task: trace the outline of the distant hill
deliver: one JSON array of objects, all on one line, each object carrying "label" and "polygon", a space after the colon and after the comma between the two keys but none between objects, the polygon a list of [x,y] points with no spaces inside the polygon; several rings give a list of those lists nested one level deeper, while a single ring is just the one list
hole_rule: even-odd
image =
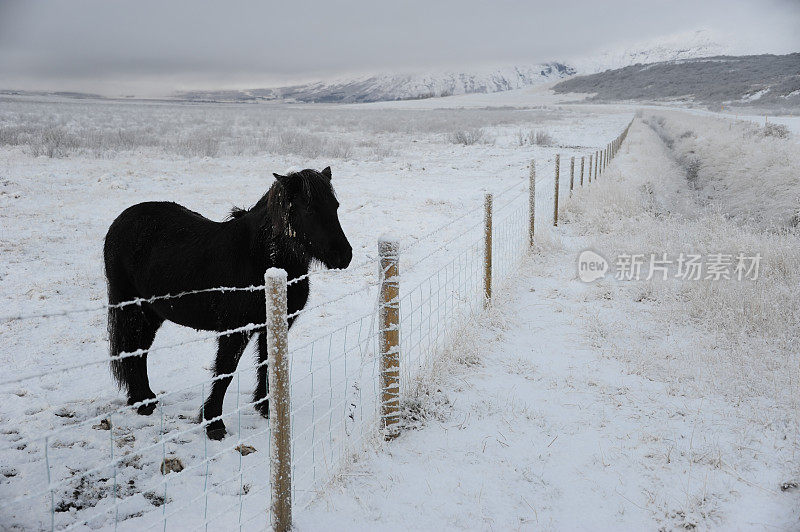
[{"label": "distant hill", "polygon": [[727,53],[729,47],[722,43],[727,39],[708,30],[696,30],[616,47],[566,61],[553,61],[541,64],[484,69],[468,69],[397,74],[373,74],[356,77],[345,77],[335,80],[279,87],[243,90],[210,90],[176,93],[175,98],[194,100],[227,101],[251,101],[278,100],[304,102],[348,103],[418,99],[475,93],[492,93],[523,88],[553,81],[576,74],[588,74],[635,64],[702,57]]},{"label": "distant hill", "polygon": [[575,74],[575,70],[569,66],[555,61],[531,66],[516,66],[493,69],[458,72],[437,72],[371,75],[282,87],[261,89],[212,91],[190,91],[177,94],[176,98],[192,100],[240,101],[278,100],[317,103],[352,103],[418,99],[476,93],[492,93],[521,88],[556,80]]},{"label": "distant hill", "polygon": [[682,60],[724,55],[742,55],[734,53],[734,49],[730,42],[730,37],[722,35],[707,29],[698,30],[662,36],[637,43],[617,46],[586,56],[575,58],[566,62],[576,69],[579,74],[591,74],[638,64],[647,64],[668,61]]},{"label": "distant hill", "polygon": [[552,89],[558,93],[585,93],[594,94],[589,100],[600,101],[644,100],[648,101],[687,100],[708,104],[744,105],[775,108],[800,108],[800,53],[783,55],[721,56],[659,62],[645,65],[638,64],[595,74],[574,77],[556,84]]}]

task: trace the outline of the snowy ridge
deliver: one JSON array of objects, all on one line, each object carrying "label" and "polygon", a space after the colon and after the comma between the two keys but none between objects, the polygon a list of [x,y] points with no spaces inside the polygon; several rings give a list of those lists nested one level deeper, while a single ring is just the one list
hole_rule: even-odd
[{"label": "snowy ridge", "polygon": [[728,40],[708,30],[698,30],[606,50],[594,55],[576,58],[569,61],[553,61],[530,65],[516,65],[499,67],[440,70],[398,73],[373,73],[355,76],[342,76],[338,78],[296,85],[260,89],[192,91],[176,94],[181,99],[215,101],[246,101],[279,100],[312,103],[350,103],[423,99],[475,93],[493,93],[524,88],[562,79],[577,74],[590,74],[632,65],[713,56],[731,52],[731,46],[720,43]]},{"label": "snowy ridge", "polygon": [[492,93],[522,88],[564,78],[576,73],[572,67],[558,62],[550,62],[535,65],[503,67],[483,70],[410,73],[372,74],[277,88],[221,91],[192,91],[179,94],[179,98],[195,100],[238,101],[283,100],[312,103],[350,103],[418,99],[476,93]]},{"label": "snowy ridge", "polygon": [[569,62],[579,74],[591,74],[638,64],[648,64],[660,62],[690,59],[730,54],[735,53],[731,45],[723,43],[730,42],[728,38],[706,29],[702,29],[694,31],[675,34],[648,41],[611,48],[592,56],[577,58]]}]

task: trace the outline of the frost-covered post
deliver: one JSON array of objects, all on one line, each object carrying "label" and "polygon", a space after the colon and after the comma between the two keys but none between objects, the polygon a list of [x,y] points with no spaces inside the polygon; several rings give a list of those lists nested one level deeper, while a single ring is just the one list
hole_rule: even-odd
[{"label": "frost-covered post", "polygon": [[557,227],[558,217],[558,210],[559,188],[560,161],[560,154],[556,154],[555,159],[554,191],[554,206],[553,225]]},{"label": "frost-covered post", "polygon": [[600,175],[602,175],[605,169],[606,159],[606,150],[604,149],[599,153],[601,153],[600,164]]},{"label": "frost-covered post", "polygon": [[399,306],[399,242],[381,237],[378,243],[381,279],[379,318],[380,375],[381,393],[381,427],[387,440],[394,438],[398,433],[396,425],[399,421],[400,367]]},{"label": "frost-covered post", "polygon": [[599,150],[595,152],[595,160],[594,175],[594,179],[597,180],[598,174],[599,154]]},{"label": "frost-covered post", "polygon": [[598,177],[598,178],[602,175],[603,171],[603,150],[598,150],[598,172],[596,177]]},{"label": "frost-covered post", "polygon": [[290,388],[288,358],[287,282],[287,272],[281,269],[271,268],[265,272],[266,300],[266,330],[269,359],[268,370],[270,430],[271,516],[272,531],[282,532],[290,530],[292,526],[291,503],[291,467]]},{"label": "frost-covered post", "polygon": [[492,292],[492,211],[493,197],[490,192],[485,195],[485,210],[484,239],[484,306],[487,307],[491,304]]},{"label": "frost-covered post", "polygon": [[585,159],[583,155],[581,158],[580,181],[580,185],[582,188],[584,181],[584,169]]},{"label": "frost-covered post", "polygon": [[529,245],[533,247],[534,241],[535,219],[535,183],[536,177],[535,164],[535,160],[532,160],[530,165],[529,182],[529,211],[530,215],[529,226]]},{"label": "frost-covered post", "polygon": [[570,194],[571,196],[573,190],[574,184],[574,174],[575,162],[575,158],[576,157],[572,156],[570,162]]},{"label": "frost-covered post", "polygon": [[589,154],[588,169],[588,183],[591,183],[592,179],[593,159],[593,154]]},{"label": "frost-covered post", "polygon": [[598,150],[598,169],[596,177],[597,178],[602,175],[603,171],[603,150]]}]

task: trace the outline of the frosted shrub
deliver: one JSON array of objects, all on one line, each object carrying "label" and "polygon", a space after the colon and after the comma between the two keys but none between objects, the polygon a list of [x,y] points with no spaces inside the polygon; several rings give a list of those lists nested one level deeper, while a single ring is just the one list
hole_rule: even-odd
[{"label": "frosted shrub", "polygon": [[534,138],[532,143],[541,146],[549,146],[555,144],[555,140],[551,135],[546,132],[542,131],[537,131]]},{"label": "frosted shrub", "polygon": [[38,140],[31,143],[31,152],[33,156],[45,155],[51,158],[58,158],[67,156],[72,151],[78,148],[80,145],[78,138],[61,127],[44,129],[41,133]]},{"label": "frosted shrub", "polygon": [[484,141],[486,137],[485,129],[480,128],[472,128],[474,129],[456,131],[451,133],[449,137],[450,142],[457,144],[468,145],[473,145]]},{"label": "frosted shrub", "polygon": [[555,139],[548,133],[544,131],[524,130],[517,130],[517,142],[519,146],[537,145],[540,146],[550,146],[555,144]]},{"label": "frosted shrub", "polygon": [[766,123],[763,129],[763,135],[766,137],[776,137],[784,139],[789,137],[789,130],[784,124]]},{"label": "frosted shrub", "polygon": [[284,155],[296,155],[311,158],[325,157],[330,158],[349,158],[352,153],[352,143],[341,139],[329,140],[326,135],[305,132],[301,130],[289,130],[281,132],[270,144],[269,152]]},{"label": "frosted shrub", "polygon": [[189,135],[177,141],[170,146],[171,150],[181,155],[189,157],[215,157],[219,154],[220,144],[219,138],[211,134],[197,134],[193,135]]},{"label": "frosted shrub", "polygon": [[0,126],[0,146],[7,145],[11,146],[26,145],[30,145],[40,133],[37,127],[26,124],[10,125]]}]

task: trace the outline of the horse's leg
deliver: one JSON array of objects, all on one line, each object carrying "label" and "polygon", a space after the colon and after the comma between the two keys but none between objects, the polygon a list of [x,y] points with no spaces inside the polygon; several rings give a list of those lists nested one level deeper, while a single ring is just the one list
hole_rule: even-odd
[{"label": "horse's leg", "polygon": [[254,393],[253,399],[255,409],[260,412],[263,417],[269,418],[269,402],[267,396],[268,392],[267,363],[268,358],[267,337],[266,331],[259,332],[257,345],[258,353],[257,384]]},{"label": "horse's leg", "polygon": [[[218,339],[218,350],[215,363],[214,374],[215,379],[212,385],[211,391],[205,402],[201,415],[203,419],[208,420],[220,417],[222,413],[224,396],[233,376],[218,377],[222,375],[227,375],[235,372],[240,358],[247,345],[250,336],[246,333],[237,333],[227,336],[223,336]],[[222,419],[215,419],[206,426],[206,431],[209,439],[220,440],[225,436],[226,430]]]},{"label": "horse's leg", "polygon": [[[121,353],[131,353],[136,351],[149,349],[163,320],[149,309],[136,305],[130,305],[125,307],[109,309],[109,333],[112,374],[120,387],[126,389],[129,406],[156,397],[150,388],[147,370],[147,352],[137,355],[118,359]],[[157,402],[153,401],[137,407],[137,412],[142,415],[150,415],[155,409]]]}]

